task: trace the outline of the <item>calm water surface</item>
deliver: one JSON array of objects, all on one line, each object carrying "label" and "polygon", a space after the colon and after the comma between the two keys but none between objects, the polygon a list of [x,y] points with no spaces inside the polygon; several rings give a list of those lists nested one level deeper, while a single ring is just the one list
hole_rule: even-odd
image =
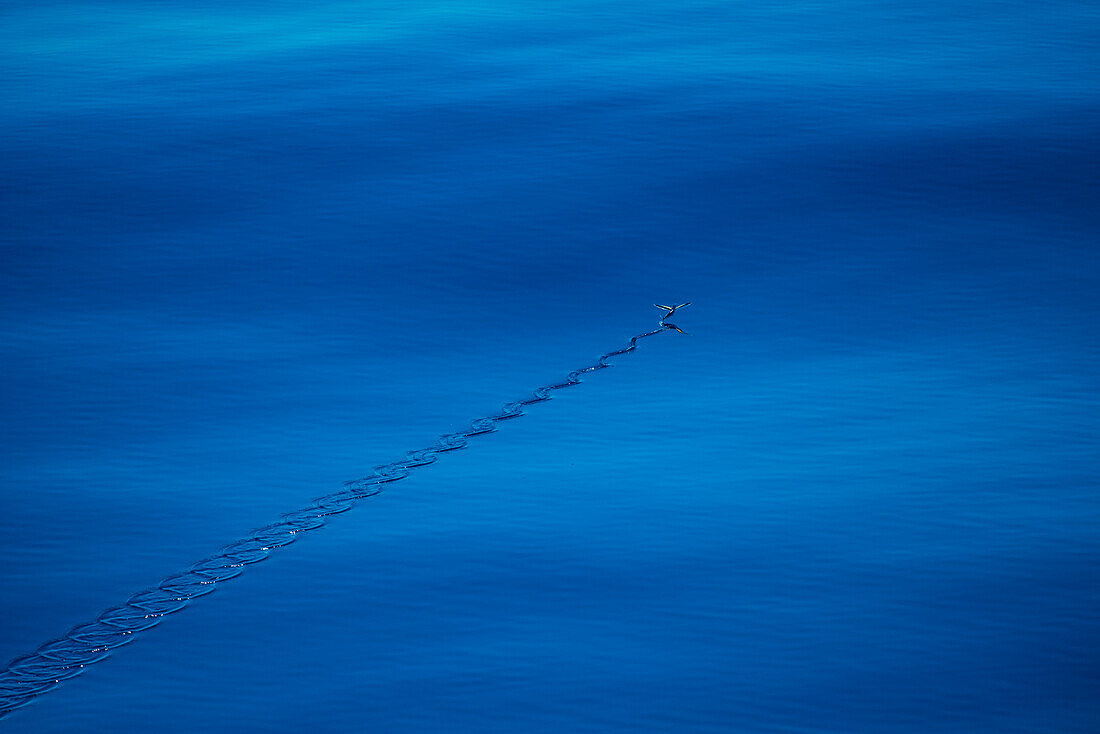
[{"label": "calm water surface", "polygon": [[0,13],[3,404],[0,491],[0,658],[19,656],[284,513],[582,366],[656,323],[655,302],[694,301],[674,319],[690,336],[663,332],[604,371],[343,514],[2,722],[0,729],[30,733],[378,731],[411,732],[1094,732],[1100,729],[1100,545],[1097,488],[1100,101],[1093,2],[580,3],[8,3]]}]

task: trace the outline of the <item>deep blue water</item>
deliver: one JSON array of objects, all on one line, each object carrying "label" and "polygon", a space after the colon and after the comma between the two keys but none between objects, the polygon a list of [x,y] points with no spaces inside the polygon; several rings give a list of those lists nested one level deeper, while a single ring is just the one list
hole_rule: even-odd
[{"label": "deep blue water", "polygon": [[665,331],[574,387],[338,516],[1,722],[0,729],[23,732],[782,732],[1094,732],[1100,730],[1100,497],[1098,491],[1100,12],[1091,2],[536,3],[9,2],[0,13],[3,406],[0,535],[0,658],[22,655],[254,529],[583,365],[657,323],[653,302],[694,302],[674,318],[689,336]]}]

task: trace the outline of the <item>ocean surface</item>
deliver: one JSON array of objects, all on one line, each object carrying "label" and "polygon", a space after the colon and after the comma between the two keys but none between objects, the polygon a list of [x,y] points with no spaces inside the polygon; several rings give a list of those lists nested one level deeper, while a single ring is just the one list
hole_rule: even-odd
[{"label": "ocean surface", "polygon": [[1100,727],[1100,11],[1095,2],[528,2],[43,2],[6,2],[0,13],[0,393],[0,665],[28,653],[284,514],[557,382],[658,325],[656,303],[690,302],[665,330],[574,385],[358,503],[68,680],[0,719],[0,733],[441,732],[1095,733]]}]

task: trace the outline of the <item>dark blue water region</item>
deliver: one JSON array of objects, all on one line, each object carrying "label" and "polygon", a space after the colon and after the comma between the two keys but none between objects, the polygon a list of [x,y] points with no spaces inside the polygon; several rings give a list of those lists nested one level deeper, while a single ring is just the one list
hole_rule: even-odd
[{"label": "dark blue water region", "polygon": [[656,323],[656,303],[693,301],[666,331],[567,390],[334,518],[0,722],[0,728],[33,733],[348,730],[420,732],[1095,732],[1100,726],[1097,439],[1100,105],[1094,3],[989,3],[616,4],[608,3],[14,3],[0,11],[0,216],[2,227],[0,425],[0,665],[32,650],[283,515],[583,367]]}]

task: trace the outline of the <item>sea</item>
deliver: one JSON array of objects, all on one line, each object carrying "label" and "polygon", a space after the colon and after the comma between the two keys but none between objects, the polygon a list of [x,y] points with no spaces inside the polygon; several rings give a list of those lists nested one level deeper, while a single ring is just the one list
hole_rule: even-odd
[{"label": "sea", "polygon": [[[608,0],[35,1],[0,7],[0,666],[1,731],[21,734],[327,732],[914,734],[1096,733],[1100,719],[1100,5],[1080,0],[793,0],[789,2]],[[71,629],[118,618],[112,610],[282,517],[443,439],[466,444],[375,488],[309,531],[214,581],[177,613],[141,613],[151,626],[74,653]],[[548,387],[513,420],[480,422]],[[658,307],[691,302],[662,323]]]}]

